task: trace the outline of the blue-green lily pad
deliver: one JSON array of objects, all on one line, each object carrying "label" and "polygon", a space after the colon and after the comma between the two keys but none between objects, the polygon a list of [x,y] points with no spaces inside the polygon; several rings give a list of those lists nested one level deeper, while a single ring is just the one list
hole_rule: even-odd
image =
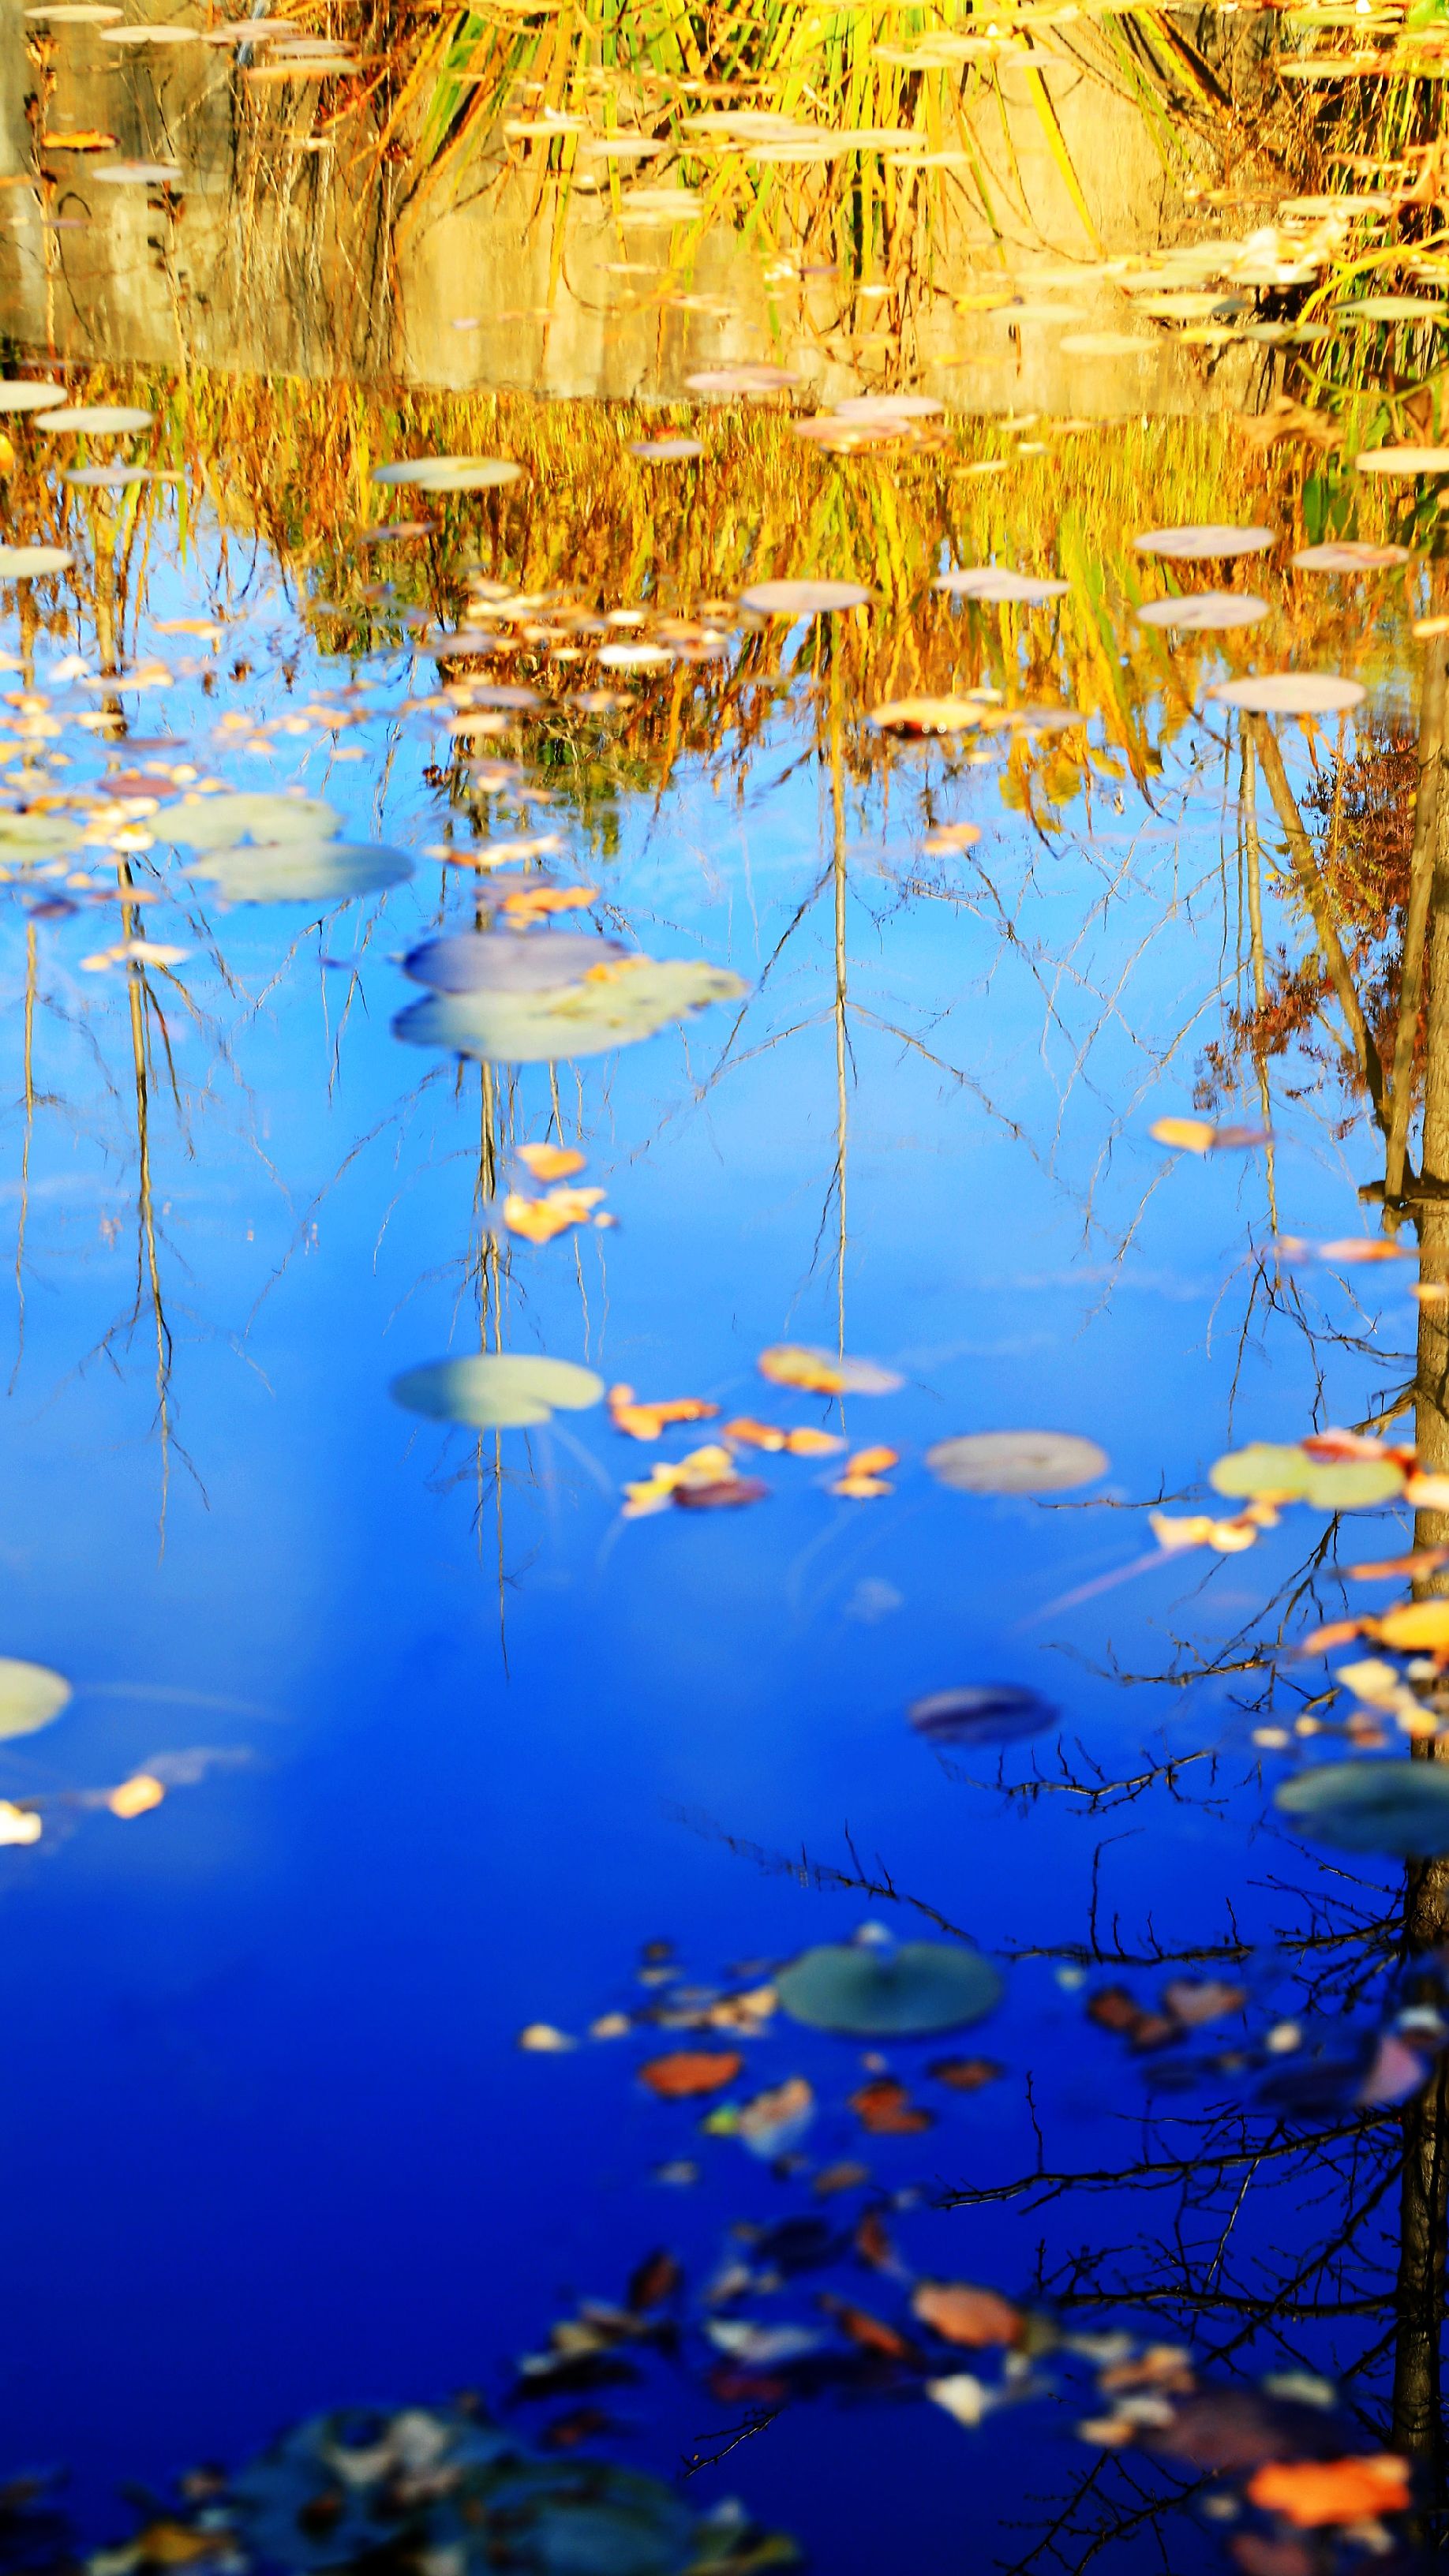
[{"label": "blue-green lily pad", "polygon": [[705,1003],[742,997],[747,987],[734,974],[691,960],[656,961],[642,956],[628,959],[610,976],[537,992],[482,991],[431,996],[403,1011],[393,1022],[395,1034],[406,1041],[492,1062],[541,1062],[600,1053],[646,1038]]},{"label": "blue-green lily pad", "polygon": [[963,1945],[915,1941],[886,1949],[860,1944],[824,1945],[809,1949],[782,1972],[776,1982],[780,2007],[793,2019],[813,2028],[859,2037],[928,2035],[962,2027],[984,2018],[999,2002],[1003,1989],[999,1973],[984,1957]]},{"label": "blue-green lily pad", "polygon": [[406,975],[444,995],[485,992],[532,993],[560,989],[581,980],[593,967],[621,961],[628,953],[621,943],[584,933],[498,931],[454,934],[425,941],[409,951],[402,963]]},{"label": "blue-green lily pad", "polygon": [[581,1410],[600,1401],[605,1385],[595,1373],[576,1364],[528,1354],[471,1354],[410,1370],[393,1381],[390,1392],[399,1405],[430,1418],[486,1429],[527,1427],[545,1423],[555,1409]]},{"label": "blue-green lily pad", "polygon": [[239,792],[187,797],[160,808],[155,818],[156,832],[184,846],[205,850],[225,851],[244,839],[270,845],[293,841],[324,842],[337,835],[342,819],[331,805],[320,799],[266,792]]},{"label": "blue-green lily pad", "polygon": [[240,903],[305,902],[329,905],[354,900],[406,881],[413,873],[412,861],[404,851],[381,845],[298,839],[269,843],[249,843],[210,851],[204,861],[195,863],[191,873],[212,883],[225,900]]},{"label": "blue-green lily pad", "polygon": [[1352,1852],[1428,1858],[1449,1854],[1449,1767],[1428,1759],[1395,1758],[1319,1764],[1280,1784],[1273,1803],[1304,1834]]}]

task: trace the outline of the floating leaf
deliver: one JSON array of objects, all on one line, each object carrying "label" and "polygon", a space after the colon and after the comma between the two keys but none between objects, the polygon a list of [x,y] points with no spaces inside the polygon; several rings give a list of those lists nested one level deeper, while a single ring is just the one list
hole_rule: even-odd
[{"label": "floating leaf", "polygon": [[914,697],[882,703],[870,711],[869,721],[876,731],[901,734],[911,737],[954,733],[977,728],[983,723],[987,710],[981,701],[967,698],[940,698]]},{"label": "floating leaf", "polygon": [[372,469],[372,482],[387,487],[409,486],[444,494],[508,486],[523,476],[524,468],[511,460],[476,457],[418,457],[385,464]]},{"label": "floating leaf", "polygon": [[824,1945],[810,1949],[780,1973],[777,1983],[780,2006],[790,2017],[810,2027],[858,2037],[926,2035],[966,2025],[986,2016],[1000,1999],[1003,1983],[991,1963],[966,1947],[915,1941],[887,1951],[856,1945]]},{"label": "floating leaf", "polygon": [[973,2348],[1014,2345],[1020,2341],[1025,2321],[1020,2310],[996,2293],[967,2284],[925,2281],[919,2284],[910,2301],[914,2315],[946,2341]]},{"label": "floating leaf", "polygon": [[17,580],[58,573],[69,568],[75,559],[70,550],[48,545],[17,545],[0,544],[0,579]]},{"label": "floating leaf", "polygon": [[1142,604],[1135,612],[1141,623],[1156,628],[1194,632],[1228,631],[1255,625],[1270,613],[1269,603],[1254,595],[1211,591]]},{"label": "floating leaf", "polygon": [[1167,1117],[1154,1122],[1148,1132],[1154,1140],[1176,1149],[1202,1154],[1215,1150],[1247,1148],[1272,1142],[1269,1131],[1237,1126],[1219,1126],[1210,1121],[1183,1117]]},{"label": "floating leaf", "polygon": [[898,1374],[873,1362],[838,1357],[810,1346],[778,1345],[767,1348],[756,1361],[759,1371],[769,1382],[824,1394],[884,1395],[897,1391],[903,1382]]},{"label": "floating leaf", "polygon": [[747,609],[771,615],[805,617],[870,605],[873,595],[869,589],[855,582],[798,578],[767,581],[750,586],[740,594],[740,604]]},{"label": "floating leaf", "polygon": [[1247,1989],[1223,1980],[1180,1977],[1169,1982],[1163,1990],[1163,2005],[1186,2028],[1202,2027],[1241,2010],[1248,2000]]},{"label": "floating leaf", "polygon": [[34,414],[34,426],[48,434],[71,433],[87,433],[93,435],[123,435],[137,433],[151,427],[154,417],[152,413],[133,407],[100,405],[96,406],[64,406]]},{"label": "floating leaf", "polygon": [[926,2067],[927,2075],[954,2090],[974,2092],[1001,2078],[1006,2069],[998,2062],[975,2056],[945,2058],[932,2061]]},{"label": "floating leaf", "polygon": [[735,2051],[678,2050],[647,2062],[639,2070],[640,2080],[661,2099],[698,2098],[724,2089],[742,2070],[744,2059]]},{"label": "floating leaf", "polygon": [[719,1410],[717,1404],[694,1398],[680,1398],[643,1403],[635,1401],[633,1386],[621,1382],[608,1389],[608,1408],[614,1428],[627,1436],[643,1441],[656,1441],[665,1427],[715,1417]]},{"label": "floating leaf", "polygon": [[991,2394],[979,2379],[968,2373],[956,2373],[924,2382],[924,2394],[965,2428],[973,2429],[982,2423],[991,2404]]},{"label": "floating leaf", "polygon": [[1372,1623],[1372,1632],[1378,1641],[1398,1651],[1409,1652],[1423,1651],[1436,1652],[1449,1646],[1449,1599],[1438,1598],[1409,1603],[1382,1614]]},{"label": "floating leaf", "polygon": [[769,1498],[770,1488],[762,1480],[732,1476],[705,1480],[683,1479],[673,1489],[672,1500],[676,1506],[690,1510],[709,1510],[747,1506]]},{"label": "floating leaf", "polygon": [[1387,1854],[1400,1858],[1434,1858],[1449,1853],[1449,1768],[1430,1760],[1391,1758],[1317,1765],[1280,1784],[1273,1802],[1303,1833],[1350,1852]]},{"label": "floating leaf", "polygon": [[341,818],[331,805],[319,799],[264,792],[188,796],[160,808],[153,820],[155,829],[181,845],[206,850],[230,851],[233,845],[247,838],[268,845],[294,841],[312,843],[328,841],[339,829]]},{"label": "floating leaf", "polygon": [[7,1800],[0,1800],[0,1846],[29,1846],[41,1840],[43,1825],[41,1816],[33,1810],[23,1808]]},{"label": "floating leaf", "polygon": [[523,1354],[473,1354],[414,1369],[393,1380],[390,1391],[396,1403],[432,1419],[462,1423],[480,1429],[526,1427],[546,1422],[554,1409],[579,1410],[597,1403],[604,1396],[604,1382],[589,1370],[572,1363]]},{"label": "floating leaf", "polygon": [[807,2080],[797,2075],[761,2093],[739,2108],[735,2122],[735,2133],[754,2155],[769,2160],[796,2147],[806,2134],[815,2116],[816,2103],[813,2089]]},{"label": "floating leaf", "polygon": [[66,389],[61,385],[42,380],[0,379],[0,414],[40,411],[53,408]]},{"label": "floating leaf", "polygon": [[1356,2523],[1406,2509],[1411,2501],[1409,2461],[1391,2454],[1377,2453],[1324,2461],[1271,2462],[1256,2470],[1245,2491],[1252,2502],[1303,2529]]},{"label": "floating leaf", "polygon": [[434,996],[405,1010],[393,1023],[395,1033],[404,1040],[494,1062],[540,1062],[595,1054],[642,1040],[707,1003],[741,998],[746,988],[736,975],[694,960],[657,961],[639,955],[622,961],[607,974],[541,992],[475,991],[464,995]]},{"label": "floating leaf", "polygon": [[1340,540],[1326,542],[1298,550],[1291,557],[1292,566],[1300,570],[1329,573],[1365,572],[1402,566],[1412,560],[1410,549],[1398,544],[1377,544],[1364,541]]},{"label": "floating leaf", "polygon": [[164,1783],[152,1775],[144,1772],[135,1775],[109,1793],[106,1803],[111,1813],[123,1820],[133,1819],[152,1810],[163,1802],[166,1793]]},{"label": "floating leaf", "polygon": [[1249,712],[1269,714],[1316,715],[1345,712],[1359,706],[1367,693],[1362,684],[1337,675],[1311,672],[1282,672],[1217,683],[1206,692],[1213,701]]},{"label": "floating leaf", "polygon": [[619,963],[629,954],[619,942],[579,932],[555,932],[529,937],[517,929],[455,934],[426,941],[409,951],[402,962],[405,974],[443,994],[552,992],[584,980],[597,966]]},{"label": "floating leaf", "polygon": [[719,396],[752,395],[786,390],[797,386],[802,379],[790,370],[766,364],[741,364],[698,371],[685,378],[686,389],[694,393]]},{"label": "floating leaf", "polygon": [[937,1443],[926,1452],[926,1465],[939,1482],[956,1491],[985,1494],[1017,1494],[1068,1490],[1093,1481],[1106,1473],[1110,1462],[1105,1452],[1093,1442],[1077,1435],[1044,1431],[1000,1431],[957,1436]]},{"label": "floating leaf", "polygon": [[1216,1491],[1234,1497],[1302,1499],[1318,1508],[1333,1511],[1367,1508],[1404,1493],[1403,1468],[1390,1458],[1314,1459],[1303,1446],[1253,1443],[1214,1462],[1208,1479]]},{"label": "floating leaf", "polygon": [[1208,560],[1242,556],[1267,550],[1275,541],[1275,531],[1261,526],[1238,527],[1210,524],[1148,531],[1132,540],[1136,551],[1173,560]]},{"label": "floating leaf", "polygon": [[606,1193],[599,1187],[580,1189],[560,1186],[550,1191],[544,1198],[535,1200],[516,1192],[508,1192],[503,1203],[503,1222],[509,1231],[536,1244],[546,1243],[572,1227],[588,1222]]},{"label": "floating leaf", "polygon": [[626,442],[629,452],[643,460],[663,463],[689,461],[701,457],[705,452],[703,441],[685,436],[662,436],[654,439],[640,439]]},{"label": "floating leaf", "polygon": [[193,863],[192,874],[213,884],[223,900],[241,903],[306,902],[325,906],[348,902],[407,881],[414,871],[407,853],[381,845],[347,843],[339,841],[290,839],[272,844],[251,843],[209,851],[206,857]]},{"label": "floating leaf", "polygon": [[549,1181],[570,1177],[585,1168],[586,1158],[580,1151],[546,1142],[518,1144],[513,1150],[536,1180]]},{"label": "floating leaf", "polygon": [[856,2114],[863,2128],[871,2135],[912,2135],[921,2133],[934,2124],[934,2116],[929,2110],[912,2104],[906,2087],[895,2078],[875,2078],[849,2095],[849,2106]]},{"label": "floating leaf", "polygon": [[62,1676],[47,1668],[24,1660],[0,1657],[0,1740],[22,1737],[40,1730],[60,1714],[72,1697],[71,1685]]},{"label": "floating leaf", "polygon": [[1034,1735],[1058,1720],[1058,1709],[1027,1686],[991,1683],[947,1689],[916,1700],[906,1710],[910,1725],[931,1742],[972,1746],[1015,1741]]},{"label": "floating leaf", "polygon": [[1395,444],[1360,453],[1355,458],[1356,469],[1362,473],[1412,477],[1449,473],[1449,447],[1405,444]]},{"label": "floating leaf", "polygon": [[884,1479],[885,1472],[899,1463],[899,1452],[887,1446],[881,1445],[856,1451],[847,1459],[840,1475],[830,1486],[831,1493],[851,1499],[873,1499],[889,1494],[893,1489]]},{"label": "floating leaf", "polygon": [[932,585],[937,592],[990,604],[1013,604],[1034,605],[1068,594],[1071,585],[1064,581],[1025,575],[1000,566],[956,569],[939,576]]}]

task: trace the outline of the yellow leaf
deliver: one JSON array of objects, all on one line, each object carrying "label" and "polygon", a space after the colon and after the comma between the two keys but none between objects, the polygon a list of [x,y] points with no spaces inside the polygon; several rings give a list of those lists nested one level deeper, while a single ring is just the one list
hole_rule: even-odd
[{"label": "yellow leaf", "polygon": [[519,1144],[515,1150],[518,1157],[536,1180],[548,1182],[564,1179],[584,1169],[586,1157],[576,1150],[545,1142]]},{"label": "yellow leaf", "polygon": [[1155,1121],[1148,1132],[1154,1140],[1172,1147],[1197,1153],[1207,1153],[1211,1148],[1217,1133],[1212,1122],[1190,1118],[1166,1117]]},{"label": "yellow leaf", "polygon": [[556,1188],[542,1199],[534,1200],[515,1192],[508,1193],[504,1201],[503,1220],[509,1231],[537,1244],[545,1243],[572,1226],[584,1223],[605,1194],[601,1188],[578,1189]]},{"label": "yellow leaf", "polygon": [[685,1398],[648,1403],[635,1403],[633,1387],[620,1383],[609,1390],[607,1399],[610,1416],[615,1428],[630,1437],[651,1441],[658,1438],[665,1427],[672,1424],[712,1418],[718,1413],[718,1406],[699,1399]]},{"label": "yellow leaf", "polygon": [[122,1819],[135,1818],[156,1807],[164,1800],[165,1792],[163,1783],[148,1773],[139,1773],[110,1792],[106,1803],[113,1814]]},{"label": "yellow leaf", "polygon": [[113,149],[116,142],[115,135],[100,129],[87,129],[70,132],[44,134],[42,149],[78,152],[89,152]]},{"label": "yellow leaf", "polygon": [[515,926],[523,926],[557,913],[588,906],[597,899],[598,889],[585,887],[524,886],[507,895],[501,907],[504,918]]}]

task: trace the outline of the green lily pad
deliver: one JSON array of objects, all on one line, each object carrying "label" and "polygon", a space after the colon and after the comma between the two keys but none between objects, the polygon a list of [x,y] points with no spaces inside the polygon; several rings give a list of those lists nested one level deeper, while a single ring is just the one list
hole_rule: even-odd
[{"label": "green lily pad", "polygon": [[810,2027],[858,2037],[928,2035],[961,2027],[985,2017],[999,2002],[1003,1989],[999,1973],[985,1958],[961,1945],[912,1941],[889,1949],[852,1944],[819,1946],[806,1951],[781,1973],[776,1983],[780,2006],[791,2018]]},{"label": "green lily pad", "polygon": [[1273,1803],[1301,1832],[1347,1851],[1427,1858],[1449,1854],[1449,1767],[1427,1759],[1394,1758],[1320,1764],[1279,1785]]},{"label": "green lily pad", "polygon": [[1253,1443],[1216,1461],[1208,1478],[1215,1490],[1232,1498],[1245,1499],[1275,1494],[1306,1501],[1317,1508],[1333,1512],[1365,1508],[1402,1495],[1404,1488],[1403,1470],[1390,1461],[1364,1460],[1318,1461],[1297,1445]]},{"label": "green lily pad", "polygon": [[83,829],[83,817],[57,814],[21,813],[0,808],[0,859],[37,860],[64,855],[76,845]]},{"label": "green lily pad", "polygon": [[62,406],[33,414],[36,428],[46,433],[84,433],[94,435],[122,435],[136,433],[151,427],[154,417],[151,412],[130,406]]},{"label": "green lily pad", "polygon": [[607,977],[534,992],[497,990],[432,996],[405,1009],[393,1022],[395,1035],[410,1043],[448,1049],[458,1054],[495,1062],[538,1062],[596,1054],[644,1039],[703,1004],[741,997],[747,988],[735,974],[692,960],[656,961],[643,956],[629,959]]},{"label": "green lily pad", "polygon": [[241,792],[187,797],[159,809],[154,821],[156,829],[174,842],[197,849],[226,851],[246,839],[270,845],[292,841],[325,842],[337,835],[342,819],[331,805],[319,799],[264,792]]},{"label": "green lily pad", "polygon": [[74,559],[69,549],[45,545],[16,545],[0,544],[0,579],[10,580],[27,579],[63,571],[70,567]]},{"label": "green lily pad", "polygon": [[18,1659],[0,1658],[0,1740],[22,1737],[40,1730],[59,1714],[72,1698],[71,1685],[60,1675],[46,1667]]},{"label": "green lily pad", "polygon": [[272,843],[251,843],[211,851],[191,872],[213,884],[224,900],[240,903],[305,902],[331,905],[354,900],[405,881],[414,873],[407,853],[382,845],[299,839]]},{"label": "green lily pad", "polygon": [[473,1354],[413,1369],[393,1380],[390,1391],[398,1404],[431,1419],[462,1423],[478,1429],[524,1428],[546,1422],[555,1409],[581,1410],[600,1401],[605,1384],[594,1372],[575,1364],[527,1354]]}]

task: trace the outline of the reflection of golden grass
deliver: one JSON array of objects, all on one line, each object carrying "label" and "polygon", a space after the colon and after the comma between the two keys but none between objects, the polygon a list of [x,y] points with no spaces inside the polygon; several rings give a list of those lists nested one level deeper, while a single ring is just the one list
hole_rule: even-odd
[{"label": "reflection of golden grass", "polygon": [[[1081,732],[1016,741],[1003,785],[1009,800],[1047,817],[1081,787],[1084,768],[1145,779],[1188,718],[1206,655],[1254,667],[1311,655],[1320,666],[1378,672],[1390,648],[1380,620],[1359,613],[1368,591],[1291,574],[1285,555],[1305,534],[1303,468],[1287,446],[1264,459],[1224,421],[1138,423],[1044,436],[1033,454],[995,422],[932,423],[929,441],[841,459],[818,453],[772,404],[694,414],[710,452],[696,465],[658,467],[633,458],[625,441],[660,424],[659,410],[492,395],[396,397],[303,381],[251,381],[196,371],[185,385],[127,384],[157,415],[154,459],[186,468],[180,540],[205,489],[225,531],[260,532],[307,599],[335,603],[324,630],[329,652],[344,652],[387,631],[364,591],[384,575],[430,622],[459,623],[468,564],[524,592],[562,595],[591,611],[640,606],[655,616],[693,615],[706,602],[733,602],[747,581],[791,573],[855,579],[872,587],[878,604],[794,632],[795,673],[833,682],[809,701],[823,726],[831,699],[845,712],[852,766],[876,770],[892,756],[864,719],[882,701],[994,685],[1010,703],[1069,705],[1101,719],[1109,750],[1088,752]],[[726,663],[684,663],[644,689],[627,727],[628,751],[657,777],[679,752],[746,744],[765,720],[788,629],[753,628]],[[1181,586],[1261,586],[1277,608],[1272,624],[1221,640],[1170,639],[1135,623],[1131,608],[1171,577],[1131,547],[1142,528],[1207,520],[1268,522],[1285,540],[1268,560],[1185,568]],[[373,465],[413,453],[503,454],[522,463],[526,476],[507,490],[441,500],[373,486]],[[1041,608],[959,608],[931,590],[940,567],[994,561],[1065,576],[1071,596]],[[19,423],[10,517],[31,532],[103,535],[109,512],[58,503],[42,441]],[[150,560],[166,487],[139,486],[120,512],[120,631],[132,631]],[[590,679],[590,664],[551,665],[547,637],[510,655],[507,676],[559,694]],[[401,505],[436,521],[432,539],[364,549],[358,533]],[[1358,494],[1360,534],[1383,534],[1393,496],[1377,488]]]}]

